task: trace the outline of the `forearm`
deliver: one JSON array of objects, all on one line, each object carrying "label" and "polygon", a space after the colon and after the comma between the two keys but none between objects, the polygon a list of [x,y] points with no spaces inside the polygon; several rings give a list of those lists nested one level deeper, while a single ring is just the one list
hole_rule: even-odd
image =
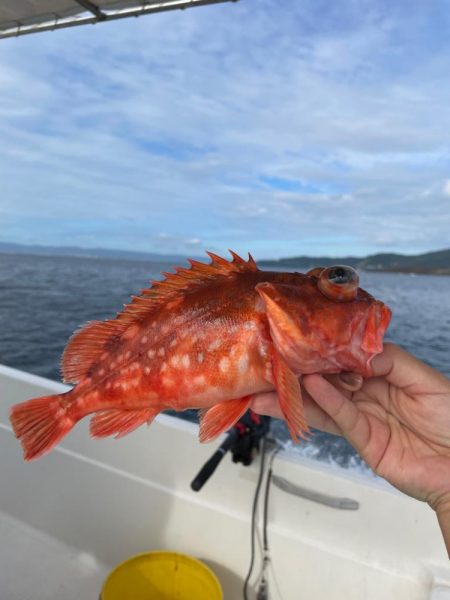
[{"label": "forearm", "polygon": [[436,511],[438,520],[442,533],[447,550],[450,559],[450,502],[442,507],[438,507]]}]

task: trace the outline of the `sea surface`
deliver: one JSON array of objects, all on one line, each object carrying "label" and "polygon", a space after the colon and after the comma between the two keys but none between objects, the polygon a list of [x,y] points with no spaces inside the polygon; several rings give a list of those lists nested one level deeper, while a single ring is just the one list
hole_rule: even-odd
[{"label": "sea surface", "polygon": [[[0,363],[56,380],[60,380],[59,361],[66,342],[73,332],[87,321],[114,317],[129,300],[131,294],[138,294],[142,288],[147,287],[150,279],[160,278],[162,272],[170,270],[172,266],[167,263],[75,257],[55,257],[0,254]],[[393,319],[385,339],[398,343],[424,361],[450,377],[450,277],[364,272],[361,276],[361,286],[393,308]],[[345,468],[366,468],[354,449],[340,437],[316,431],[308,442],[303,442],[294,450],[303,455],[330,462]],[[290,446],[285,425],[280,421],[274,421],[271,432],[285,445]],[[196,419],[193,410],[182,415],[190,419]]]}]

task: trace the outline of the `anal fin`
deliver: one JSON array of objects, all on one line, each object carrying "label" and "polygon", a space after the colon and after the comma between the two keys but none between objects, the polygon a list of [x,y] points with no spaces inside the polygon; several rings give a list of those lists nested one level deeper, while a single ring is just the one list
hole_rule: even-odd
[{"label": "anal fin", "polygon": [[274,350],[272,358],[272,364],[274,381],[278,396],[281,411],[285,419],[292,439],[294,443],[298,443],[298,437],[306,438],[305,434],[309,433],[310,431],[305,419],[300,384],[298,378],[289,367],[283,358]]},{"label": "anal fin", "polygon": [[133,431],[144,423],[150,424],[155,417],[160,411],[159,409],[149,408],[135,410],[113,409],[98,411],[92,418],[90,424],[90,433],[93,438],[101,438],[114,435],[116,439],[124,436]]},{"label": "anal fin", "polygon": [[202,443],[213,441],[219,435],[233,426],[246,411],[250,405],[251,395],[236,399],[221,402],[208,409],[203,409],[199,411],[200,423],[199,438]]}]

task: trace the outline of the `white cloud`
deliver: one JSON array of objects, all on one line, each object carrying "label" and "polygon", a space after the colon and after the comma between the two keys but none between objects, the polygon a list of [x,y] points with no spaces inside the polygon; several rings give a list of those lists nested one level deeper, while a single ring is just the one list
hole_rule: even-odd
[{"label": "white cloud", "polygon": [[195,247],[200,246],[202,242],[201,241],[199,238],[190,238],[185,241],[185,245],[188,247]]},{"label": "white cloud", "polygon": [[[424,4],[413,10],[370,2],[347,2],[326,11],[314,1],[299,4],[291,0],[280,9],[277,1],[267,0],[259,3],[226,4],[111,24],[0,41],[0,172],[1,183],[0,222],[3,238],[18,241],[32,238],[44,243],[74,243],[125,247],[179,252],[203,247],[243,251],[257,248],[260,254],[308,253],[313,246],[361,253],[385,247],[414,251],[448,245],[448,175],[450,115],[448,74],[450,42],[440,29],[439,6],[445,16],[445,2],[435,7],[434,18]],[[303,192],[261,184],[261,177],[302,183]]]},{"label": "white cloud", "polygon": [[443,187],[443,191],[444,195],[450,197],[450,179],[449,179],[447,180],[446,180]]}]

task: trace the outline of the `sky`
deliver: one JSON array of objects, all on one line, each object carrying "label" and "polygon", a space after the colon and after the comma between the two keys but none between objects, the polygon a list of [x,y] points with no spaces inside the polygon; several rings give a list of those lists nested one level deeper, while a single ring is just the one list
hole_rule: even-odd
[{"label": "sky", "polygon": [[207,250],[224,254],[228,248],[260,258],[301,255],[363,255],[376,252],[418,253],[450,247],[450,1],[362,0],[245,0],[9,39],[0,40],[0,242],[111,248],[200,256]]}]

